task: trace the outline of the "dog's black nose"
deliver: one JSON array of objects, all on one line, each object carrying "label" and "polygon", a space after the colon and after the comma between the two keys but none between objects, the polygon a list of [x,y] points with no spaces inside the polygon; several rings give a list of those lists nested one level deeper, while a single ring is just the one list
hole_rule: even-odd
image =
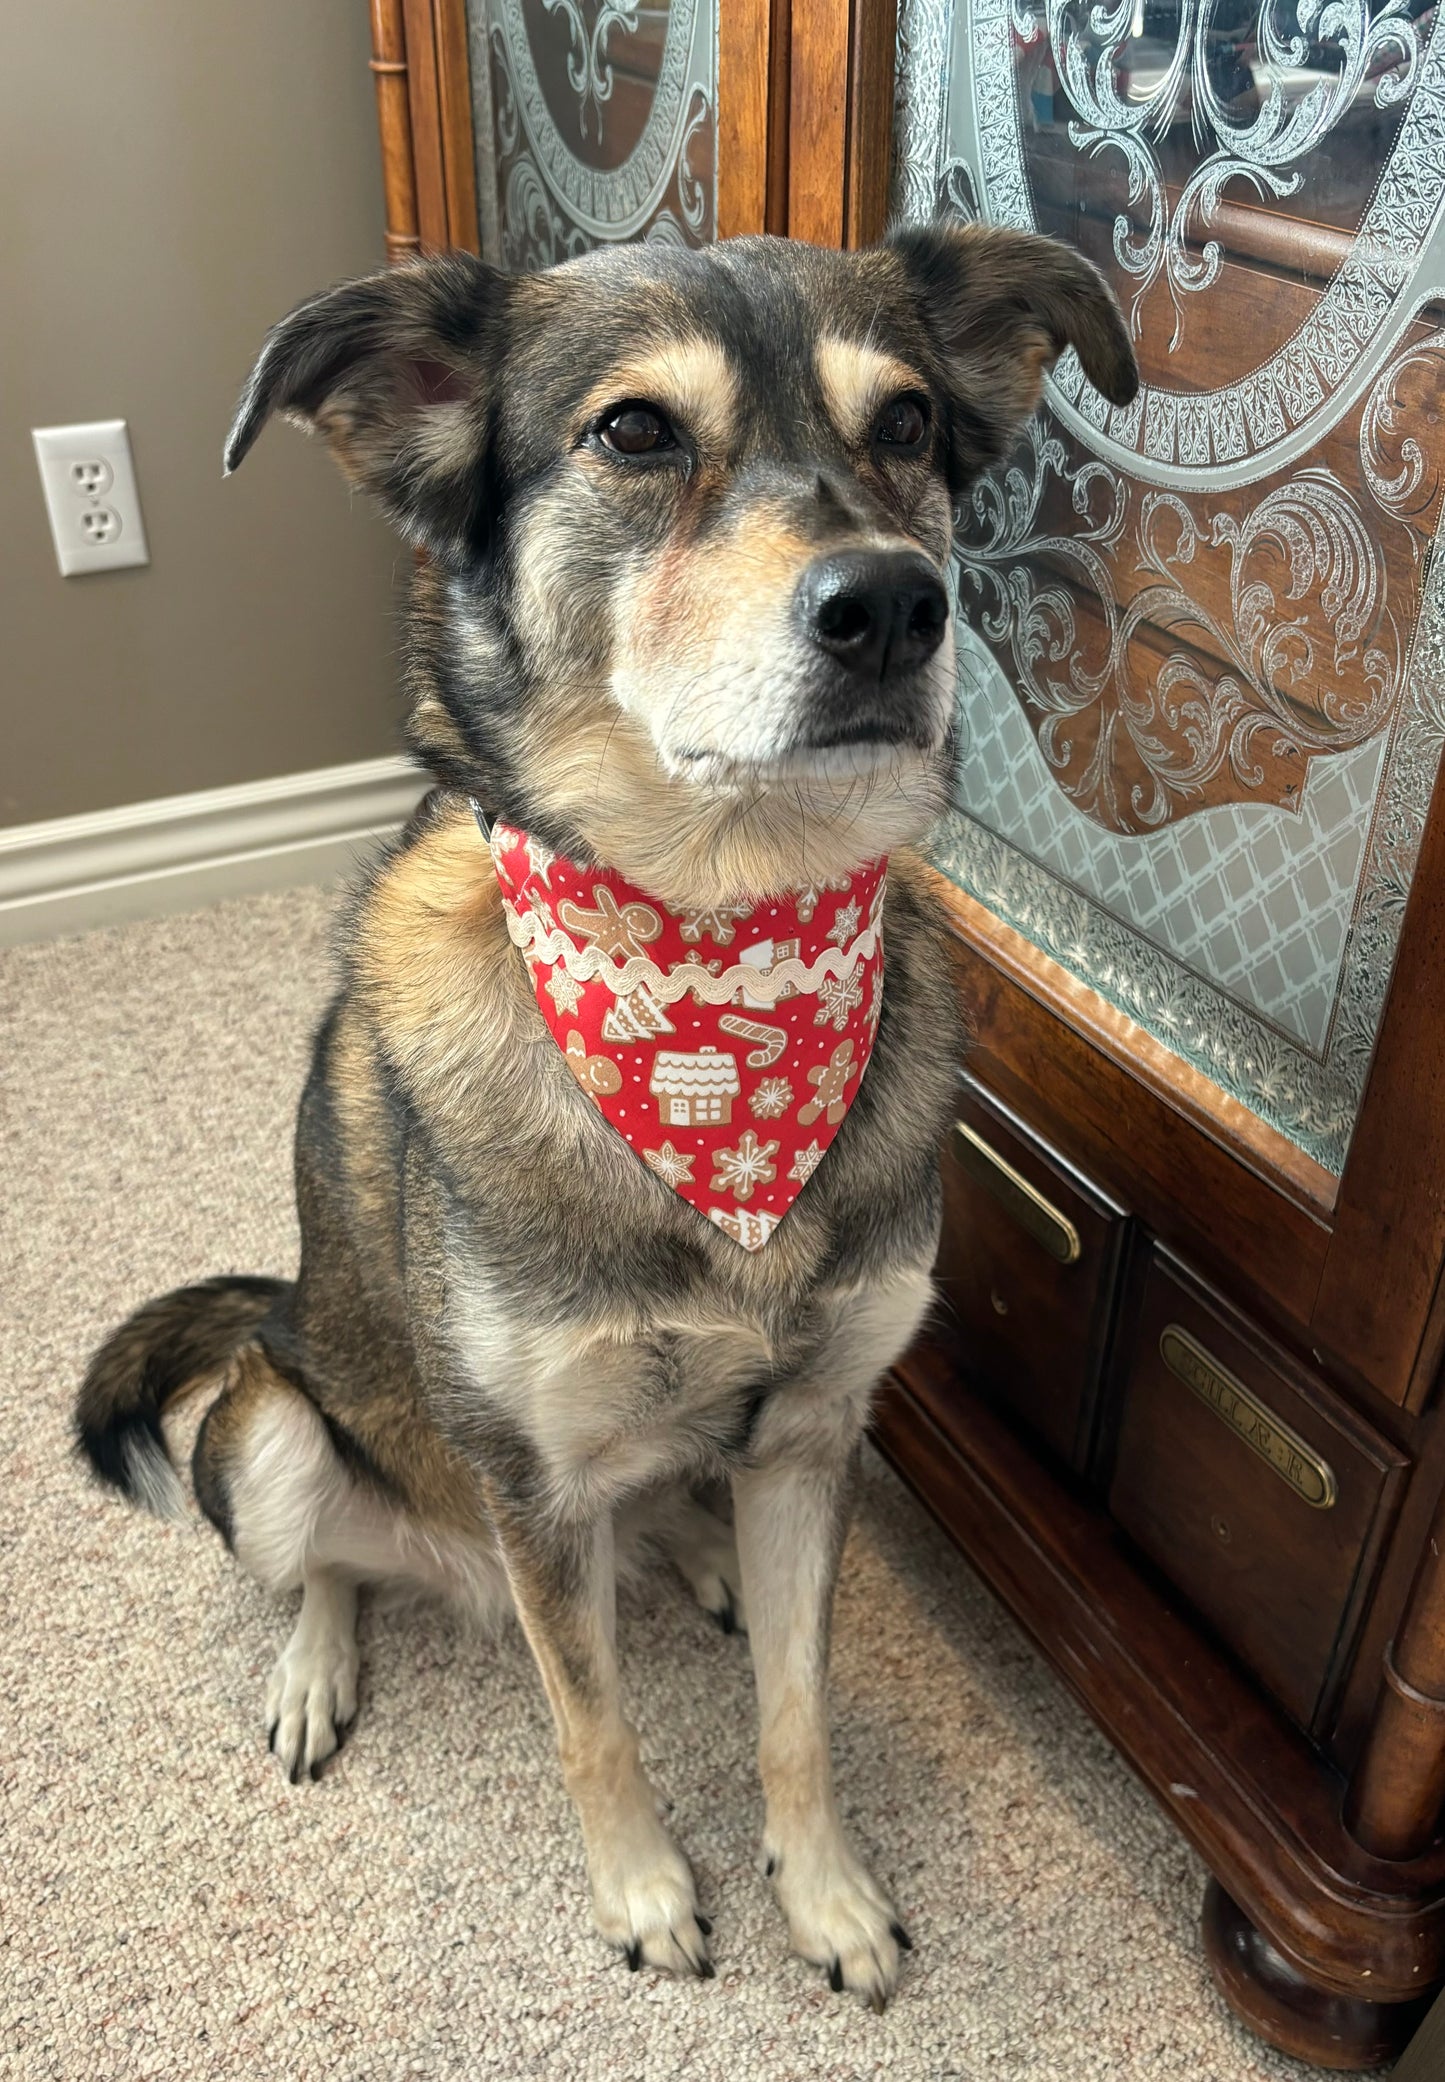
[{"label": "dog's black nose", "polygon": [[874,682],[897,676],[921,666],[937,649],[947,624],[948,606],[945,590],[934,570],[920,554],[910,551],[853,550],[834,553],[810,566],[798,585],[797,608],[810,639],[848,671]]}]

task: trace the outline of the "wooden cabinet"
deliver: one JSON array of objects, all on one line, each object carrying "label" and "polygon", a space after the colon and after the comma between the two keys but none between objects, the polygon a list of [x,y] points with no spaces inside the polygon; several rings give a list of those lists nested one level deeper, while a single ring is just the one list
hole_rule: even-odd
[{"label": "wooden cabinet", "polygon": [[1445,803],[1440,786],[1445,563],[1437,554],[1445,471],[1445,21],[1418,0],[1304,11],[1288,0],[1148,0],[1133,11],[1003,0],[661,0],[586,47],[568,39],[602,13],[526,0],[371,0],[391,251],[460,244],[527,268],[612,237],[685,242],[763,229],[857,246],[900,217],[952,209],[1069,238],[1109,273],[1137,339],[1144,388],[1134,406],[1109,408],[1066,356],[1017,455],[958,512],[959,669],[966,721],[954,814],[933,844],[973,1046],[944,1163],[948,1220],[938,1268],[945,1305],[880,1402],[878,1441],[1120,1747],[1213,1871],[1204,1938],[1227,2000],[1275,2043],[1330,2065],[1367,2067],[1398,2048],[1445,1969],[1445,1432],[1438,1391],[1445,1332]]}]

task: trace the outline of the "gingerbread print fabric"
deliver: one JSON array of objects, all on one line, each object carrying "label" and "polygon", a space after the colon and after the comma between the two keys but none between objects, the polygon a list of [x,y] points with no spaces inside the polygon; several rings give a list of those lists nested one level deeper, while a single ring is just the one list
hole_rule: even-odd
[{"label": "gingerbread print fabric", "polygon": [[761,1249],[822,1162],[866,1071],[877,1029],[883,990],[882,906],[887,862],[868,863],[850,877],[756,902],[689,914],[668,909],[608,869],[583,869],[500,822],[490,837],[511,936],[527,963],[538,1005],[580,1087],[656,1176],[746,1249]]}]

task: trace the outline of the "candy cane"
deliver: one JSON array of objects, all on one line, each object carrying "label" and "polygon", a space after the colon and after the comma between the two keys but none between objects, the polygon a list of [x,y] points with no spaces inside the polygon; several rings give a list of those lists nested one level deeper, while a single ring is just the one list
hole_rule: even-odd
[{"label": "candy cane", "polygon": [[783,1029],[749,1020],[735,1014],[725,1014],[718,1022],[720,1029],[733,1037],[758,1044],[746,1056],[747,1067],[766,1070],[779,1060],[787,1044],[787,1033]]}]

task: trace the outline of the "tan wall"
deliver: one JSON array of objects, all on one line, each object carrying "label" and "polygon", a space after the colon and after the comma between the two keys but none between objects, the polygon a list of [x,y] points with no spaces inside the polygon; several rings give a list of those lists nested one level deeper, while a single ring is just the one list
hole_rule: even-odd
[{"label": "tan wall", "polygon": [[[392,578],[404,555],[374,514],[350,497],[319,445],[278,421],[234,479],[222,481],[219,455],[234,399],[267,325],[314,288],[381,264],[382,214],[365,0],[50,0],[6,9],[0,94],[0,826],[377,755],[396,747]],[[111,417],[128,419],[152,561],[148,568],[62,579],[56,567],[28,430],[33,426]]]}]

